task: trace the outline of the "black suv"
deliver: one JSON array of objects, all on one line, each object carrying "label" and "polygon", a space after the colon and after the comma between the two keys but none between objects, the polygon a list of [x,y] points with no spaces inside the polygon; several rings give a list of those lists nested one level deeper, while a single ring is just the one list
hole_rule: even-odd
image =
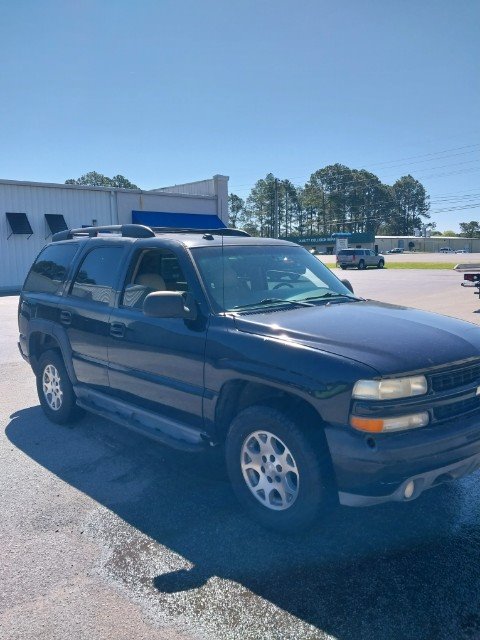
[{"label": "black suv", "polygon": [[480,467],[480,329],[472,324],[425,312],[361,299],[306,249],[285,241],[250,237],[236,230],[168,231],[134,225],[61,231],[41,252],[29,272],[19,302],[20,351],[36,373],[39,399],[47,417],[60,424],[73,420],[83,408],[155,437],[163,443],[192,452],[220,445],[224,448],[229,475],[238,498],[260,521],[278,530],[293,531],[309,525],[333,499],[351,507],[410,500],[436,484],[466,475]]}]

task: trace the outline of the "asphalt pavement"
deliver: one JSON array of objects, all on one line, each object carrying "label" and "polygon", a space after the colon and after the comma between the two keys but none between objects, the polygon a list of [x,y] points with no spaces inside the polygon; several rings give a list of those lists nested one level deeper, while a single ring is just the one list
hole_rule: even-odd
[{"label": "asphalt pavement", "polygon": [[[0,427],[0,551],[2,579],[0,590],[0,638],[30,640],[146,638],[229,640],[285,639],[474,640],[480,639],[480,473],[430,491],[414,502],[361,509],[340,508],[305,536],[283,537],[264,530],[248,518],[237,504],[227,482],[221,458],[213,452],[207,457],[174,452],[107,421],[90,416],[75,425],[63,427],[48,423],[38,405],[33,374],[16,352],[16,297],[0,297]],[[358,295],[439,311],[479,323],[479,298],[460,286],[461,276],[451,271],[339,271],[339,277],[349,277]]]}]

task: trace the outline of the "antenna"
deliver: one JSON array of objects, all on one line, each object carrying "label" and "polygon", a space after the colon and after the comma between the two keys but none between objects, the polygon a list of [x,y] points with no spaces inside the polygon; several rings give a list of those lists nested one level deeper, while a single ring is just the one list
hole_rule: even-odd
[{"label": "antenna", "polygon": [[225,273],[224,252],[224,236],[225,235],[221,234],[221,245],[222,267],[222,296],[223,308],[224,312],[226,307],[225,302]]}]

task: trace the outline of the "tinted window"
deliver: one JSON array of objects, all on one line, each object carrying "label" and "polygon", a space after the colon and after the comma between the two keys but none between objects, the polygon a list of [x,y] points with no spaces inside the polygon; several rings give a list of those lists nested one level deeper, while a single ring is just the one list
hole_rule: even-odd
[{"label": "tinted window", "polygon": [[71,295],[108,305],[113,303],[113,298],[118,271],[121,263],[123,248],[119,247],[102,247],[91,250],[86,256],[82,263],[73,283],[71,291]]},{"label": "tinted window", "polygon": [[[351,255],[355,254],[355,250],[351,249],[345,249],[347,250],[343,250],[339,251],[338,255]],[[357,252],[358,254],[358,251]]]},{"label": "tinted window", "polygon": [[148,249],[137,255],[133,262],[132,267],[127,277],[122,303],[123,306],[141,309],[146,296],[155,291],[180,291],[185,292],[188,288],[186,280],[176,255],[169,250],[155,249]]},{"label": "tinted window", "polygon": [[28,275],[24,285],[24,290],[28,291],[58,293],[65,280],[69,267],[78,248],[78,244],[53,244],[48,246],[42,251],[33,265]]}]

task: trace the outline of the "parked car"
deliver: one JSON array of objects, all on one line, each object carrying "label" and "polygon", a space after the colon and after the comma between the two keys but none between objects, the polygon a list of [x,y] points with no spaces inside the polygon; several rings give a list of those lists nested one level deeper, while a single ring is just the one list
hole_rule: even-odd
[{"label": "parked car", "polygon": [[441,247],[439,250],[439,252],[444,253],[454,253],[454,250],[450,247]]},{"label": "parked car", "polygon": [[464,254],[469,253],[468,249],[459,249],[454,252],[457,254]]},{"label": "parked car", "polygon": [[404,251],[404,249],[399,247],[395,248],[393,248],[387,251],[387,254],[402,254]]},{"label": "parked car", "polygon": [[19,349],[35,373],[39,400],[47,418],[58,424],[71,423],[86,409],[184,451],[205,452],[214,446],[223,451],[234,492],[251,515],[277,531],[299,531],[321,516],[336,502],[353,507],[412,500],[439,483],[462,477],[480,468],[480,328],[474,324],[422,311],[365,300],[357,296],[323,264],[302,247],[286,241],[248,237],[237,230],[165,232],[138,225],[62,230],[40,253],[29,272],[19,299]]},{"label": "parked car", "polygon": [[357,268],[361,270],[371,266],[381,269],[385,264],[385,259],[383,255],[374,253],[375,251],[367,249],[341,249],[337,255],[337,266],[344,270],[350,267]]}]

